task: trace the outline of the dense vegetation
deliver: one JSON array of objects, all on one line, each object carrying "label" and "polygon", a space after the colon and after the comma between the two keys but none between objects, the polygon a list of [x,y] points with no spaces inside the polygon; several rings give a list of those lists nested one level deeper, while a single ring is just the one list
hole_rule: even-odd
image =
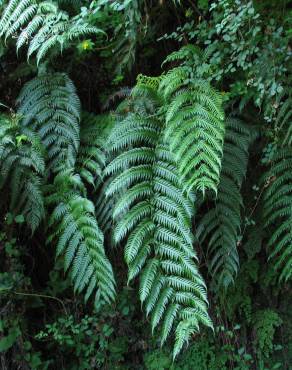
[{"label": "dense vegetation", "polygon": [[291,64],[292,4],[287,0],[47,0],[0,0],[0,186],[1,190],[0,233],[0,369],[104,369],[189,370],[252,369],[259,370],[292,369],[292,129]]}]

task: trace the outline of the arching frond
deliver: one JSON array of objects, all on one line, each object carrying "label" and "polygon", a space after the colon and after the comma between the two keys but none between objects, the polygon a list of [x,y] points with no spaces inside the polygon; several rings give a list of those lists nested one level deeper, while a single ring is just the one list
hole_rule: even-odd
[{"label": "arching frond", "polygon": [[284,90],[281,104],[278,111],[275,122],[275,127],[282,137],[282,144],[291,146],[292,144],[292,98],[290,90],[288,92]]},{"label": "arching frond", "polygon": [[75,40],[90,35],[105,33],[100,29],[87,23],[85,19],[76,17],[70,18],[67,12],[60,10],[57,4],[52,2],[46,1],[39,2],[36,0],[10,0],[0,20],[0,37],[5,35],[5,39],[17,35],[17,41],[16,43],[17,51],[26,44],[28,44],[28,51],[27,55],[29,59],[34,53],[36,56],[37,64],[46,57],[49,51],[53,49],[54,51],[58,50],[61,52]]},{"label": "arching frond", "polygon": [[23,117],[21,123],[24,127],[28,127],[38,132],[42,142],[47,151],[49,162],[49,166],[54,172],[61,167],[69,168],[74,166],[79,144],[80,101],[77,95],[73,84],[66,74],[58,73],[53,74],[48,74],[37,77],[28,82],[23,88],[18,98],[18,113]]},{"label": "arching frond", "polygon": [[55,207],[50,216],[50,227],[54,226],[53,232],[47,241],[57,240],[57,255],[64,255],[65,270],[70,269],[75,291],[80,292],[85,291],[85,298],[87,301],[95,290],[97,299],[101,296],[104,301],[108,303],[114,300],[115,294],[115,282],[111,265],[105,253],[103,243],[103,235],[97,224],[95,217],[95,209],[93,203],[86,198],[82,193],[84,189],[81,179],[78,175],[73,175],[69,170],[58,174],[55,178],[54,184],[48,187],[47,205]]},{"label": "arching frond", "polygon": [[102,174],[105,163],[105,155],[106,147],[105,149],[106,132],[112,125],[112,117],[109,115],[96,115],[87,113],[83,113],[82,116],[80,136],[80,145],[76,163],[77,172],[78,172],[85,182],[95,187],[100,184],[102,178]]},{"label": "arching frond", "polygon": [[166,125],[165,135],[170,144],[170,148],[174,155],[184,187],[188,191],[192,189],[205,193],[208,189],[213,190],[216,194],[220,174],[222,153],[224,137],[224,113],[222,109],[222,104],[220,96],[206,81],[193,79],[189,77],[187,68],[182,67],[177,67],[166,74],[161,81],[159,89],[164,98]]},{"label": "arching frond", "polygon": [[[106,174],[113,177],[106,190],[107,196],[117,196],[113,213],[115,222],[114,239],[117,244],[125,241],[125,259],[129,268],[129,281],[140,275],[140,298],[146,310],[146,314],[151,316],[152,330],[156,329],[161,322],[161,338],[163,344],[173,328],[177,331],[174,357],[178,354],[193,332],[198,331],[200,324],[213,326],[207,312],[207,300],[205,284],[197,269],[195,261],[197,257],[193,247],[193,239],[191,229],[194,197],[192,193],[187,196],[183,191],[183,187],[173,157],[166,142],[162,142],[164,121],[154,114],[159,99],[156,95],[155,90],[142,83],[133,90],[133,96],[140,96],[141,100],[135,100],[130,113],[125,116],[112,131],[109,140],[109,145],[115,157],[106,168]],[[186,327],[185,331],[179,330],[182,325]]]},{"label": "arching frond", "polygon": [[267,231],[272,230],[268,245],[270,252],[270,257],[274,262],[276,270],[280,271],[280,280],[286,280],[291,279],[292,275],[292,188],[292,151],[291,147],[283,147],[276,152],[273,159],[273,163],[271,168],[264,177],[264,181],[266,189],[264,196],[264,212],[265,224]]},{"label": "arching frond", "polygon": [[240,190],[247,166],[248,154],[248,149],[251,139],[251,135],[249,130],[244,124],[237,120],[233,119],[228,119],[226,125],[226,136],[224,146],[224,150],[221,175],[218,190],[218,195],[213,205],[204,215],[199,221],[196,233],[198,239],[201,244],[207,243],[208,247],[209,263],[209,269],[219,287],[226,287],[233,282],[239,268],[239,260],[237,246],[239,239],[241,220],[241,216],[242,198]]}]

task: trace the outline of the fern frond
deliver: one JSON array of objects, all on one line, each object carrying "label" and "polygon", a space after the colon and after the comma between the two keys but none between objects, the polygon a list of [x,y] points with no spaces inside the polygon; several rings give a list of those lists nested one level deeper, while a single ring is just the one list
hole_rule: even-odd
[{"label": "fern frond", "polygon": [[292,142],[292,108],[291,110],[292,103],[292,99],[290,91],[288,91],[288,94],[284,89],[284,97],[282,97],[283,101],[280,106],[278,112],[275,122],[275,127],[282,137],[282,145],[284,146],[286,145],[291,146]]},{"label": "fern frond", "polygon": [[[183,187],[179,177],[173,155],[169,150],[167,143],[162,141],[163,135],[164,122],[154,113],[160,99],[156,95],[155,89],[144,84],[135,87],[132,94],[139,97],[138,102],[134,101],[131,106],[132,110],[114,128],[109,138],[109,145],[114,157],[106,169],[106,174],[113,178],[106,190],[107,196],[117,195],[113,213],[115,222],[114,233],[114,239],[117,244],[125,241],[125,257],[129,270],[129,281],[133,280],[136,276],[140,275],[140,298],[145,308],[147,315],[151,315],[152,330],[162,323],[162,343],[167,339],[173,327],[178,328],[179,323],[185,323],[185,319],[182,313],[184,309],[196,309],[198,314],[192,318],[208,326],[212,326],[211,319],[206,320],[207,315],[207,300],[205,284],[193,260],[197,258],[193,246],[193,239],[191,231],[191,219],[193,212],[194,197],[191,191],[188,196],[183,191]],[[188,337],[181,331],[178,340],[184,345]],[[188,300],[181,300],[182,293],[190,294]],[[205,314],[202,322],[200,312]]]},{"label": "fern frond", "polygon": [[[6,35],[6,39],[11,34],[17,31],[22,25],[19,21],[21,19],[23,23],[28,22],[32,15],[36,12],[37,8],[35,0],[11,0],[8,4],[4,11],[0,20],[0,36]],[[34,9],[26,13],[27,9],[31,9],[32,8]],[[14,31],[10,32],[11,28]],[[22,15],[25,14],[25,17]]]},{"label": "fern frond", "polygon": [[273,230],[267,246],[270,250],[270,257],[274,262],[275,269],[280,272],[280,280],[290,280],[292,276],[292,195],[292,152],[291,147],[283,147],[277,151],[273,159],[273,165],[264,178],[266,190],[264,196],[264,211],[265,225],[268,230],[272,228]]},{"label": "fern frond", "polygon": [[104,233],[108,233],[112,231],[113,223],[112,214],[115,202],[115,198],[107,198],[106,195],[106,191],[109,184],[111,180],[111,178],[109,178],[109,179],[105,181],[98,194],[97,197],[95,205],[96,211],[96,216],[98,223],[100,227]]},{"label": "fern frond", "polygon": [[189,191],[193,189],[204,194],[208,189],[213,190],[216,194],[220,173],[223,143],[224,139],[224,115],[220,95],[214,91],[206,81],[190,79],[186,69],[182,67],[177,67],[166,74],[163,78],[160,84],[159,91],[164,96],[166,109],[166,126],[165,135],[170,144],[170,148],[174,155],[185,190]]},{"label": "fern frond", "polygon": [[49,241],[57,239],[57,255],[64,255],[65,270],[71,268],[71,277],[74,284],[75,291],[80,292],[85,291],[86,301],[91,296],[94,290],[96,290],[96,296],[101,296],[105,302],[109,303],[113,301],[115,296],[115,282],[111,265],[105,253],[103,243],[103,235],[97,224],[95,217],[95,208],[92,202],[82,195],[83,184],[79,176],[74,175],[67,171],[58,174],[55,178],[54,183],[48,190],[47,203],[55,207],[50,218],[50,226],[54,227],[54,231],[49,238]]},{"label": "fern frond", "polygon": [[20,48],[26,44],[29,44],[27,55],[28,59],[34,54],[36,54],[37,65],[46,57],[51,49],[63,51],[66,47],[70,46],[72,42],[88,35],[104,34],[104,31],[87,23],[84,19],[78,16],[70,18],[67,12],[59,9],[58,4],[47,1],[39,2],[35,0],[10,0],[0,20],[0,37],[5,35],[5,40],[13,35],[18,35],[18,39],[16,45],[18,53]]},{"label": "fern frond", "polygon": [[201,244],[207,243],[210,260],[209,266],[210,272],[219,287],[226,287],[233,282],[239,268],[239,260],[237,246],[239,239],[241,220],[242,197],[240,191],[241,185],[246,171],[248,156],[248,149],[251,139],[251,134],[247,127],[239,121],[234,119],[228,119],[226,125],[226,136],[224,146],[222,169],[218,191],[218,195],[212,208],[207,211],[199,222],[196,233],[197,237]]},{"label": "fern frond", "polygon": [[20,213],[24,216],[25,220],[33,232],[36,230],[43,218],[45,213],[42,189],[42,185],[45,168],[44,157],[44,151],[37,135],[27,128],[22,128],[19,124],[19,117],[9,118],[11,117],[0,116],[0,187],[8,186],[10,194],[10,211],[16,215]]},{"label": "fern frond", "polygon": [[55,171],[62,167],[74,166],[79,146],[79,131],[80,109],[80,103],[73,84],[66,74],[59,73],[39,76],[28,82],[23,88],[18,98],[17,102],[19,107],[17,112],[23,117],[21,124],[34,130],[39,134],[41,140],[47,151],[49,162],[49,168]]},{"label": "fern frond", "polygon": [[95,188],[100,184],[103,174],[103,169],[105,165],[105,139],[106,135],[105,130],[109,130],[112,124],[110,115],[102,115],[98,116],[93,114],[83,113],[81,122],[80,141],[80,145],[76,163],[76,167],[77,171],[83,179],[86,182]]},{"label": "fern frond", "polygon": [[173,62],[178,61],[183,61],[186,59],[190,59],[194,60],[194,59],[198,62],[202,62],[203,57],[203,53],[201,49],[195,45],[189,44],[187,44],[179,49],[178,51],[175,51],[168,55],[164,61],[162,65]]}]

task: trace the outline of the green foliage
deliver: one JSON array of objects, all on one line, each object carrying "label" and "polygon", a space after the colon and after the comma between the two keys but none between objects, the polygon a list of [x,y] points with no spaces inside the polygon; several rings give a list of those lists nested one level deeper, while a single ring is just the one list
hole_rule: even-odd
[{"label": "green foliage", "polygon": [[44,157],[44,151],[38,136],[28,128],[23,127],[19,124],[20,118],[17,116],[11,118],[7,116],[0,116],[0,170],[1,176],[0,187],[9,191],[10,197],[10,202],[9,209],[15,216],[21,212],[33,232],[35,231],[44,217],[45,213],[43,201],[42,185],[45,168]]},{"label": "green foliage", "polygon": [[43,144],[46,149],[49,168],[54,172],[59,171],[62,167],[66,168],[74,166],[79,146],[79,135],[80,129],[79,125],[80,115],[80,102],[72,82],[67,75],[60,73],[42,75],[31,80],[24,86],[18,98],[18,114],[22,116],[22,120],[21,125],[30,128],[38,133]]},{"label": "green foliage", "polygon": [[273,158],[273,163],[270,170],[265,175],[265,187],[266,189],[264,197],[264,215],[266,228],[270,228],[274,226],[273,231],[268,243],[268,246],[270,250],[270,258],[273,258],[275,262],[275,268],[280,271],[280,280],[289,280],[292,276],[292,255],[291,236],[292,211],[291,176],[292,152],[290,147],[283,147],[277,151]]},{"label": "green foliage", "polygon": [[[99,324],[98,318],[93,316],[86,316],[79,322],[71,315],[66,317],[59,317],[57,321],[51,324],[47,324],[45,330],[38,333],[35,337],[39,340],[49,340],[59,346],[64,353],[73,353],[75,360],[78,364],[73,364],[72,370],[75,369],[90,369],[93,363],[96,365],[102,365],[106,356],[101,356],[103,351],[107,350],[108,345],[107,341],[112,334],[113,328],[106,324],[103,325],[100,332],[96,330]],[[99,346],[99,351],[100,351],[96,357],[96,346]]]},{"label": "green foliage", "polygon": [[[25,309],[26,303],[21,291],[27,290],[31,288],[31,279],[25,275],[25,267],[22,261],[24,254],[23,247],[19,246],[15,238],[11,239],[6,232],[0,232],[0,256],[2,263],[0,269],[0,304],[1,308],[0,317],[0,354],[3,368],[25,367],[29,366],[33,369],[47,369],[48,362],[40,360],[40,352],[32,350],[31,342],[26,338],[23,311]],[[8,213],[5,227],[11,227],[10,218]],[[7,355],[13,352],[13,358]],[[18,214],[18,219],[22,218]],[[23,346],[19,345],[23,342]]]},{"label": "green foliage", "polygon": [[224,137],[224,114],[222,110],[222,102],[218,93],[216,93],[206,81],[199,80],[195,80],[188,75],[187,70],[183,67],[172,69],[162,80],[159,89],[163,96],[167,107],[165,114],[166,126],[165,135],[169,143],[171,151],[175,154],[175,159],[178,164],[178,168],[184,187],[188,191],[191,189],[202,192],[204,196],[206,190],[211,189],[216,193],[219,180],[219,176],[221,165],[222,150]]},{"label": "green foliage", "polygon": [[[54,207],[49,220],[49,225],[54,229],[48,241],[57,240],[57,256],[64,254],[65,272],[72,265],[71,274],[75,290],[81,293],[86,287],[86,301],[96,289],[96,303],[101,295],[103,301],[109,302],[113,300],[115,293],[113,273],[110,263],[105,255],[103,243],[103,235],[96,222],[94,205],[86,196],[86,192],[81,178],[94,187],[98,176],[100,177],[104,160],[99,134],[100,130],[96,121],[90,126],[83,123],[81,133],[81,143],[82,147],[79,151],[79,128],[80,103],[72,83],[65,74],[51,74],[38,77],[27,83],[18,97],[20,122],[11,124],[3,133],[3,167],[2,172],[7,174],[3,179],[10,176],[13,182],[12,192],[11,209],[20,209],[34,232],[44,215],[43,198],[40,175],[44,176],[45,164],[41,142],[46,150],[48,169],[59,173],[55,176],[53,184],[46,185],[46,207]],[[11,128],[17,129],[19,124],[23,131],[16,134],[16,143],[7,134]],[[76,167],[80,170],[80,175],[72,175],[78,152]],[[30,132],[34,141],[27,136]],[[14,164],[13,174],[9,173]],[[28,144],[28,150],[24,144]],[[6,118],[5,123],[9,122]]]},{"label": "green foliage", "polygon": [[93,203],[82,195],[83,189],[83,185],[79,176],[66,172],[58,174],[55,178],[54,184],[47,188],[48,194],[46,198],[47,204],[55,207],[50,216],[49,225],[54,226],[54,230],[47,241],[49,242],[57,238],[57,256],[64,253],[64,264],[65,270],[72,266],[71,271],[71,277],[74,284],[74,290],[80,292],[86,289],[85,301],[87,301],[96,288],[95,300],[97,305],[100,298],[109,304],[114,298],[115,294],[115,284],[111,265],[105,254],[103,242],[103,235],[97,224],[95,217],[95,209]]},{"label": "green foliage", "polygon": [[282,138],[283,145],[287,145],[291,146],[292,142],[292,129],[291,120],[292,112],[291,107],[292,105],[291,94],[287,94],[286,91],[284,91],[282,100],[279,106],[275,121],[275,134],[280,137],[281,140]]},{"label": "green foliage", "polygon": [[20,333],[19,329],[17,327],[15,328],[10,328],[10,329],[7,336],[6,336],[0,340],[0,352],[3,352],[8,350],[15,342]]},{"label": "green foliage", "polygon": [[273,351],[273,346],[274,348],[273,341],[274,337],[276,328],[282,324],[282,321],[277,312],[270,309],[260,311],[256,312],[253,319],[254,324],[254,328],[256,332],[256,338],[255,343],[257,350],[259,358],[263,357],[268,359]]},{"label": "green foliage", "polygon": [[[101,306],[91,313],[80,317],[74,314],[58,316],[56,320],[51,320],[46,324],[45,328],[36,334],[35,338],[43,343],[49,343],[50,348],[69,359],[65,366],[73,370],[99,368],[121,369],[128,368],[121,365],[125,360],[127,353],[130,349],[131,344],[135,344],[138,336],[133,331],[132,338],[126,335],[124,326],[129,324],[133,318],[133,305],[129,300],[132,296],[127,289],[122,289],[119,296],[116,307],[109,307],[105,311]],[[116,333],[115,326],[120,325],[120,330]]]},{"label": "green foliage", "polygon": [[[190,54],[187,58],[192,58],[192,64],[200,74],[208,72],[210,80],[220,83],[223,81],[227,84],[230,96],[233,100],[239,100],[241,110],[245,107],[248,102],[253,101],[256,106],[261,107],[264,112],[264,119],[268,122],[274,121],[287,83],[287,77],[289,66],[288,62],[292,52],[288,46],[289,38],[284,36],[285,32],[284,24],[277,25],[274,19],[269,18],[264,20],[261,14],[257,12],[252,1],[228,0],[217,0],[210,4],[209,14],[210,18],[205,18],[197,24],[192,20],[186,22],[183,26],[179,26],[176,31],[169,35],[165,34],[163,38],[173,38],[179,41],[186,40],[201,45],[204,50],[201,56],[201,63],[198,63],[197,51]],[[273,62],[271,67],[271,59]]]},{"label": "green foliage", "polygon": [[83,114],[82,118],[80,134],[80,146],[76,163],[77,170],[84,181],[94,187],[99,184],[102,177],[102,173],[105,162],[105,153],[103,133],[104,129],[102,126],[105,121],[107,125],[111,125],[107,117],[98,116],[87,114]]},{"label": "green foliage", "polygon": [[[120,5],[119,2],[114,1],[116,4],[116,9],[123,10],[124,12],[124,20],[123,25],[124,29],[124,33],[123,37],[119,38],[116,44],[115,49],[115,55],[118,61],[116,71],[119,75],[124,67],[130,70],[134,64],[136,56],[136,51],[139,41],[139,26],[141,22],[141,15],[139,1],[137,0],[133,0],[131,1],[124,1],[124,5]],[[115,30],[117,34],[122,31],[122,26],[120,23]],[[115,4],[112,5],[114,8]]]},{"label": "green foliage", "polygon": [[[188,352],[175,363],[172,362],[170,357],[167,352],[163,352],[160,350],[153,351],[144,356],[145,368],[148,370],[211,370],[228,370],[232,365],[234,369],[241,370],[247,370],[251,368],[252,364],[252,358],[250,354],[246,352],[245,347],[237,348],[236,345],[227,342],[224,344],[220,345],[214,341],[214,338],[205,335],[195,342],[190,345]],[[236,332],[236,330],[228,330],[223,327],[216,327],[216,333],[231,338]]]},{"label": "green foliage", "polygon": [[0,0],[0,262],[0,361],[2,369],[70,369],[139,370],[144,369],[197,370],[288,370],[292,362],[291,297],[291,206],[292,134],[291,127],[291,11],[286,0],[143,1],[133,0]]},{"label": "green foliage", "polygon": [[218,195],[215,201],[215,205],[206,212],[199,222],[196,234],[200,243],[205,243],[208,239],[208,251],[210,264],[209,266],[210,272],[216,279],[219,286],[226,287],[233,282],[239,268],[239,258],[237,248],[240,241],[241,210],[242,204],[242,198],[240,190],[247,166],[248,154],[248,149],[251,139],[251,134],[248,128],[242,123],[233,119],[228,119],[226,126],[226,134],[223,153],[222,169],[218,191]]},{"label": "green foliage", "polygon": [[153,88],[140,84],[133,90],[132,97],[138,97],[132,111],[123,118],[113,130],[109,138],[110,148],[116,155],[106,168],[106,175],[114,175],[106,191],[107,196],[119,196],[113,210],[113,216],[116,221],[114,239],[117,244],[126,238],[125,259],[129,267],[129,282],[141,272],[139,293],[147,314],[151,314],[152,331],[162,322],[161,336],[162,344],[166,340],[173,326],[176,326],[176,338],[174,350],[174,358],[179,353],[184,343],[189,340],[191,334],[198,331],[200,322],[211,327],[211,322],[207,313],[205,285],[193,261],[196,257],[192,244],[191,219],[194,199],[184,193],[182,184],[171,152],[161,139],[162,122],[154,116],[152,111],[159,103],[159,97]]},{"label": "green foliage", "polygon": [[90,34],[97,34],[103,32],[102,30],[89,24],[86,20],[78,16],[71,18],[67,12],[60,10],[56,3],[48,1],[38,2],[35,0],[10,0],[3,13],[0,22],[0,36],[5,36],[5,40],[10,37],[17,35],[17,40],[16,45],[17,51],[28,42],[29,45],[27,55],[28,60],[35,53],[37,64],[47,56],[48,52],[52,49],[55,51],[57,47],[62,51],[75,40],[83,36],[87,36]]}]

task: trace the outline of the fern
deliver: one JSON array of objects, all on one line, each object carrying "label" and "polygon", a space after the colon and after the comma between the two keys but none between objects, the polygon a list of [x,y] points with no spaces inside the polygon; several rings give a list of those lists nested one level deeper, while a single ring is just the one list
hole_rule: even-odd
[{"label": "fern", "polygon": [[103,33],[102,30],[89,24],[82,18],[78,16],[70,18],[67,12],[60,10],[55,3],[47,1],[39,2],[35,0],[10,0],[2,15],[0,22],[0,36],[5,36],[5,39],[17,34],[17,41],[16,45],[17,51],[26,44],[29,44],[27,56],[28,60],[34,53],[36,56],[37,64],[46,57],[49,51],[58,47],[61,51],[70,45],[72,41],[91,34],[96,34]]},{"label": "fern", "polygon": [[193,68],[198,65],[203,64],[201,63],[206,62],[206,58],[204,58],[204,53],[200,48],[195,45],[189,44],[187,44],[179,49],[179,50],[173,52],[167,56],[163,63],[163,65],[167,63],[179,62],[181,64],[189,64],[191,60],[191,65]]},{"label": "fern", "polygon": [[112,180],[112,178],[108,178],[103,184],[100,190],[97,195],[95,204],[96,212],[96,217],[99,225],[104,233],[111,233],[113,225],[112,213],[114,206],[115,202],[115,198],[114,197],[108,198],[106,196],[106,192],[109,185]]},{"label": "fern", "polygon": [[38,136],[28,129],[22,128],[19,124],[19,120],[18,116],[11,118],[4,116],[0,116],[0,188],[7,186],[10,194],[10,211],[15,215],[22,213],[33,233],[44,217],[45,212],[43,199],[42,188],[43,177],[45,169],[45,165],[43,156],[44,152]]},{"label": "fern", "polygon": [[51,214],[49,225],[55,229],[48,239],[49,242],[57,238],[57,255],[64,255],[64,259],[65,271],[71,267],[71,277],[74,284],[75,291],[79,292],[86,291],[85,300],[87,301],[96,289],[95,299],[96,301],[101,297],[105,302],[110,303],[114,300],[115,294],[115,284],[111,265],[105,254],[103,243],[103,235],[97,224],[95,217],[95,209],[93,203],[86,198],[83,194],[85,190],[81,178],[70,171],[61,172],[55,177],[54,184],[48,187],[46,200],[48,205],[55,207]]},{"label": "fern", "polygon": [[37,77],[27,83],[22,90],[18,98],[18,112],[23,118],[21,124],[34,130],[38,133],[45,148],[46,148],[49,162],[49,168],[55,172],[62,167],[74,167],[76,157],[79,147],[79,131],[80,109],[80,103],[73,84],[66,74],[59,73],[48,74]]},{"label": "fern", "polygon": [[100,184],[102,177],[103,168],[105,164],[105,150],[104,146],[105,138],[105,127],[108,131],[111,125],[111,117],[104,115],[97,116],[93,114],[84,113],[82,117],[80,136],[80,146],[77,158],[76,167],[78,172],[85,182],[96,188],[96,186]]},{"label": "fern", "polygon": [[172,328],[176,328],[176,338],[174,350],[175,358],[193,333],[199,331],[200,323],[212,327],[207,311],[207,300],[205,284],[194,262],[197,258],[193,248],[193,239],[191,231],[191,221],[194,197],[191,192],[188,197],[182,190],[182,184],[178,175],[175,163],[166,143],[161,140],[164,122],[151,110],[159,106],[160,100],[154,89],[143,84],[133,90],[132,97],[134,102],[131,111],[117,125],[110,136],[109,144],[112,152],[117,154],[106,168],[106,174],[113,177],[106,191],[108,197],[116,196],[117,200],[113,212],[115,222],[114,239],[117,244],[126,239],[125,258],[129,268],[129,282],[140,274],[140,298],[145,307],[146,314],[151,316],[152,331],[161,323],[161,340],[163,344],[168,337]]},{"label": "fern", "polygon": [[219,180],[221,164],[222,151],[224,136],[224,115],[220,96],[211,87],[206,81],[190,78],[187,67],[177,67],[166,74],[160,84],[159,91],[163,96],[165,101],[164,105],[166,121],[166,126],[165,135],[170,144],[171,151],[175,154],[175,158],[184,187],[188,191],[192,189],[205,193],[208,189],[212,190],[216,193]]},{"label": "fern", "polygon": [[211,274],[215,279],[218,286],[226,287],[233,282],[239,268],[239,260],[237,246],[239,239],[241,220],[241,214],[242,198],[240,190],[247,166],[248,150],[251,138],[250,132],[245,125],[235,119],[229,119],[226,125],[226,136],[224,146],[222,169],[218,190],[218,194],[214,206],[206,212],[200,221],[196,231],[197,238],[201,244],[207,243],[209,255],[208,261]]},{"label": "fern", "polygon": [[[103,183],[98,192],[96,192],[96,203],[95,201],[96,209],[96,216],[98,223],[105,234],[111,234],[112,228],[112,212],[114,205],[115,201],[114,197],[110,198],[110,199],[106,197],[106,191],[112,179],[113,178],[108,178],[104,181],[104,169],[103,167],[102,175],[102,179]],[[107,146],[107,141],[115,123],[114,115],[102,115],[98,117],[91,115],[93,124],[98,124],[100,139],[102,143],[102,150],[107,160],[109,160],[109,154]]]},{"label": "fern", "polygon": [[84,182],[90,185],[94,188],[96,201],[95,200],[96,217],[98,224],[103,232],[106,233],[110,232],[112,225],[112,212],[114,201],[113,199],[106,199],[105,192],[109,183],[109,178],[103,184],[103,175],[106,158],[106,142],[110,131],[114,122],[112,115],[97,115],[90,113],[83,113],[82,118],[80,138],[80,149],[77,157],[76,168]]},{"label": "fern", "polygon": [[292,166],[292,152],[291,147],[283,147],[276,152],[273,159],[273,165],[264,178],[266,190],[264,196],[264,216],[266,229],[270,231],[271,227],[273,231],[268,243],[268,247],[270,250],[270,257],[274,262],[275,269],[280,271],[280,280],[286,280],[291,279],[292,275],[292,226],[292,174],[291,170]]},{"label": "fern", "polygon": [[275,132],[276,132],[282,136],[282,145],[287,145],[291,146],[292,142],[292,110],[291,108],[292,104],[292,100],[291,93],[290,93],[285,90],[284,90],[281,104],[278,111],[275,122]]}]

